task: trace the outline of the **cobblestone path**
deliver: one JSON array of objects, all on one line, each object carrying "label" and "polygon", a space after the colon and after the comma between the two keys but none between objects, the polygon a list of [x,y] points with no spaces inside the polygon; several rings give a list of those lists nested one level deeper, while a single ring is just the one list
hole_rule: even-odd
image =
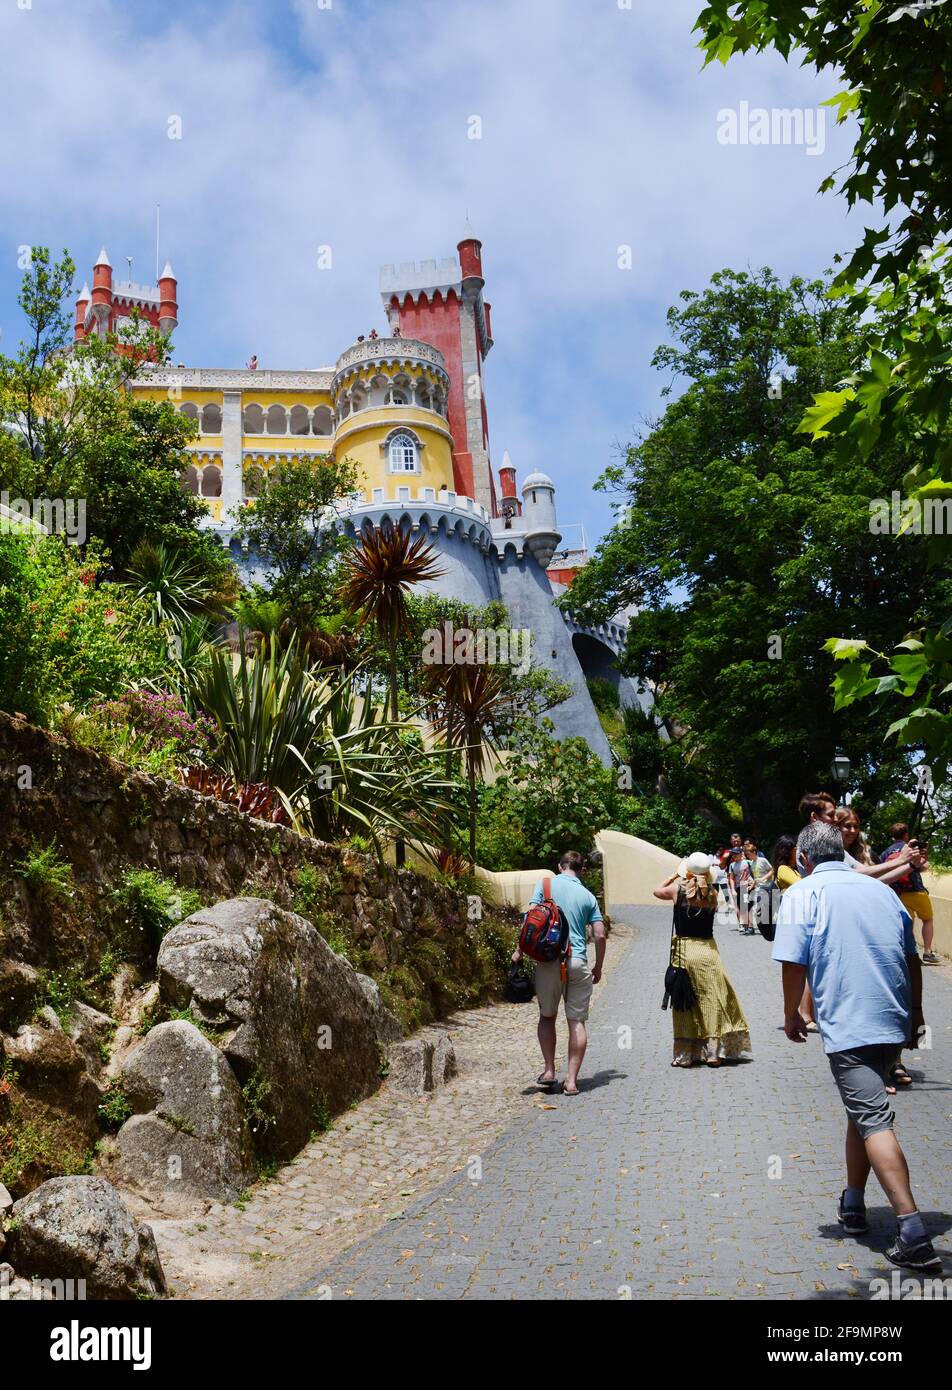
[{"label": "cobblestone path", "polygon": [[[834,1219],[841,1186],[844,1116],[817,1036],[797,1047],[782,1034],[779,971],[764,940],[720,929],[718,942],[750,1023],[755,1060],[719,1069],[670,1069],[671,1021],[660,1007],[670,909],[632,908],[635,929],[607,981],[596,989],[581,1096],[537,1098],[482,1155],[481,1169],[465,1168],[335,1260],[315,1268],[293,1293],[300,1298],[725,1298],[870,1298],[870,1280],[892,1274],[881,1252],[893,1233],[892,1215],[874,1178],[869,1184],[869,1236],[844,1240]],[[896,1096],[898,1131],[910,1163],[915,1194],[951,1277],[948,1228],[952,1223],[952,975],[944,968],[925,969],[925,1018],[932,1028],[932,1048],[904,1056],[917,1084]],[[539,1061],[530,1047],[525,1058],[525,1078],[534,1076]]]}]

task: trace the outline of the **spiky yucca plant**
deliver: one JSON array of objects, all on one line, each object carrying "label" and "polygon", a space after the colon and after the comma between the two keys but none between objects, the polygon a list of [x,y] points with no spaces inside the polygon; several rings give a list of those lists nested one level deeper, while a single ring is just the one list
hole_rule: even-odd
[{"label": "spiky yucca plant", "polygon": [[426,686],[433,697],[432,720],[435,732],[442,736],[448,750],[459,749],[464,755],[467,779],[469,846],[470,858],[476,859],[477,779],[485,770],[490,754],[498,749],[497,725],[512,713],[506,672],[499,667],[469,663],[437,663],[427,667]]},{"label": "spiky yucca plant", "polygon": [[384,721],[377,710],[359,700],[355,675],[324,674],[306,667],[300,660],[294,638],[286,651],[229,652],[213,649],[207,668],[198,673],[192,692],[195,704],[215,722],[219,736],[216,764],[240,786],[266,785],[277,794],[296,827],[324,839],[340,839],[355,831],[367,832],[381,854],[381,837],[399,838],[402,831],[443,843],[448,837],[446,822],[452,813],[448,785],[439,775],[434,755],[420,747],[417,731],[398,721]]},{"label": "spiky yucca plant", "polygon": [[340,594],[346,610],[374,623],[379,639],[388,652],[391,714],[395,721],[399,716],[399,694],[397,642],[411,631],[411,623],[406,597],[416,584],[442,576],[436,553],[423,535],[412,540],[411,533],[386,521],[378,528],[367,527],[363,530],[357,543],[344,557]]}]

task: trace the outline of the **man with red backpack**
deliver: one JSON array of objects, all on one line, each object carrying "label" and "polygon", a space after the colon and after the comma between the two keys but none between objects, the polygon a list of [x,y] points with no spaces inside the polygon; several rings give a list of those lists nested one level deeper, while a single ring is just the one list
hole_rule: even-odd
[{"label": "man with red backpack", "polygon": [[[563,997],[569,1034],[567,1075],[561,1089],[565,1095],[578,1095],[578,1075],[587,1047],[586,1023],[594,984],[600,981],[606,946],[605,925],[596,899],[577,877],[584,859],[577,851],[566,851],[560,858],[558,876],[542,879],[535,889],[523,923],[518,946],[511,959],[516,963],[526,956],[535,961],[535,987],[540,1012],[538,1036],[545,1067],[537,1079],[539,1085],[549,1088],[555,1084],[558,1006]],[[595,966],[590,969],[587,957],[587,927],[591,924],[595,943]]]}]

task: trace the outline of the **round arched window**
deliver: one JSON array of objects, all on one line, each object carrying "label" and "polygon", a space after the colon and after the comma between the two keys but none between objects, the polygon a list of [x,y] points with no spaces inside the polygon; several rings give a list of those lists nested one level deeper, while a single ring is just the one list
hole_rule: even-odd
[{"label": "round arched window", "polygon": [[390,471],[394,473],[413,472],[418,471],[418,451],[416,439],[410,433],[402,432],[391,437],[389,447]]}]

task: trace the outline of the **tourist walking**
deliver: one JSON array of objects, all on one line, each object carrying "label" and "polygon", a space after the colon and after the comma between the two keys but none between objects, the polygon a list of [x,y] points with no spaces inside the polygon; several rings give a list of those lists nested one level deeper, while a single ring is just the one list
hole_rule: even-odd
[{"label": "tourist walking", "polygon": [[847,866],[839,827],[817,820],[807,825],[798,838],[798,855],[805,877],[784,892],[772,955],[782,966],[786,1036],[794,1043],[806,1041],[807,1028],[799,1009],[805,979],[809,978],[824,1048],[846,1112],[846,1183],[837,1208],[837,1219],[847,1235],[867,1231],[865,1190],[871,1166],[897,1217],[897,1237],[885,1254],[892,1263],[924,1274],[942,1268],[911,1192],[907,1161],[893,1131],[894,1117],[886,1090],[886,1079],[899,1047],[917,1037],[923,1024],[921,1004],[921,969],[909,918],[896,894],[870,877],[854,874]]},{"label": "tourist walking", "polygon": [[[920,867],[923,857],[920,851],[919,865],[910,868],[907,876],[892,881],[891,885],[898,894],[905,908],[912,918],[920,921],[923,946],[923,964],[936,965],[940,962],[933,948],[934,938],[934,917],[931,899],[925,888]],[[891,862],[909,848],[910,833],[908,825],[903,822],[896,822],[890,829],[891,844],[880,857],[880,863]]]},{"label": "tourist walking", "polygon": [[713,1068],[751,1052],[750,1031],[733,987],[727,975],[714,938],[714,923],[719,899],[707,855],[697,851],[680,864],[677,871],[654,890],[654,897],[673,903],[673,923],[670,966],[685,972],[689,986],[685,1007],[677,1007],[678,997],[672,996],[673,1050],[672,1066],[687,1067],[702,1062]]},{"label": "tourist walking", "polygon": [[736,931],[745,933],[749,927],[750,893],[752,882],[749,865],[744,855],[743,845],[731,845],[728,868],[728,880],[730,893],[737,919]]},{"label": "tourist walking", "polygon": [[[559,859],[559,873],[550,880],[541,880],[536,886],[530,903],[542,904],[546,882],[551,899],[559,908],[567,925],[570,950],[564,973],[561,960],[535,962],[534,974],[536,994],[540,1013],[537,1033],[545,1067],[536,1080],[539,1085],[549,1088],[555,1084],[556,1075],[557,1019],[559,1004],[563,1001],[569,1036],[567,1073],[561,1088],[563,1094],[573,1096],[579,1094],[578,1077],[587,1046],[586,1024],[594,985],[601,977],[606,947],[606,936],[603,918],[597,900],[578,877],[584,857],[576,851],[566,851]],[[587,930],[591,925],[595,946],[595,965],[590,969],[587,956]],[[518,947],[511,957],[515,964],[524,959]]]},{"label": "tourist walking", "polygon": [[754,837],[748,837],[744,843],[744,853],[749,867],[751,879],[751,905],[746,934],[753,935],[760,929],[762,924],[770,924],[770,892],[773,882],[773,869],[769,860],[761,853]]}]

